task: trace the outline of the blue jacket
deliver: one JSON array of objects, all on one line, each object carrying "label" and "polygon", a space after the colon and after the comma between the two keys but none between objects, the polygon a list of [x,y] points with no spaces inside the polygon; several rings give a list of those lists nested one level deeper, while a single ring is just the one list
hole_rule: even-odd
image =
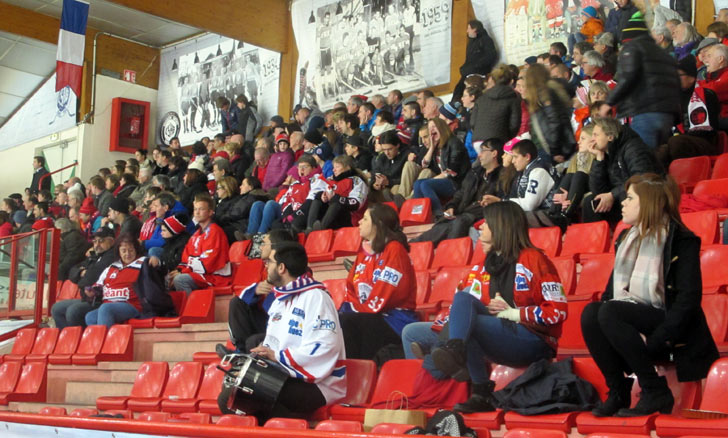
[{"label": "blue jacket", "polygon": [[[146,251],[154,247],[163,247],[165,243],[165,239],[161,235],[161,224],[157,224],[151,237],[143,242]],[[187,210],[178,200],[171,209],[166,213],[165,218],[178,213],[183,213],[188,214]],[[191,219],[186,227],[189,234],[194,234],[196,226]]]}]

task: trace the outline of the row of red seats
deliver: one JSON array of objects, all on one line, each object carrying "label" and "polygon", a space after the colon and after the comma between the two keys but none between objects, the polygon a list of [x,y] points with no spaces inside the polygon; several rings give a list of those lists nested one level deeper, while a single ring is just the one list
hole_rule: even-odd
[{"label": "row of red seats", "polygon": [[717,156],[700,156],[675,160],[671,162],[668,172],[676,181],[681,187],[685,193],[692,193],[697,184],[702,181],[712,179],[721,179],[728,178],[728,152]]},{"label": "row of red seats", "polygon": [[20,361],[8,361],[0,364],[0,405],[7,405],[11,401],[34,402],[42,402],[46,400],[47,375],[45,362],[31,362],[24,364]]},{"label": "row of red seats", "polygon": [[100,361],[131,361],[133,357],[133,329],[128,325],[115,325],[107,330],[106,326],[96,325],[89,326],[84,330],[81,326],[67,327],[62,330],[55,328],[27,328],[19,330],[12,348],[11,353],[0,356],[1,362],[10,362],[27,363],[38,362],[56,364],[72,364],[93,365]]}]

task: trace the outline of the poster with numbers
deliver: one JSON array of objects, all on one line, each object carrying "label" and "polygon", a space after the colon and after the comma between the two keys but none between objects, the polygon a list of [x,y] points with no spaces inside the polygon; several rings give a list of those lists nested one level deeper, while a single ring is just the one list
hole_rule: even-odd
[{"label": "poster with numbers", "polygon": [[158,120],[157,143],[168,145],[170,139],[178,136],[182,145],[189,145],[205,136],[211,137],[221,132],[220,114],[216,106],[218,96],[226,96],[234,106],[236,96],[243,94],[256,106],[264,121],[278,113],[278,104],[280,69],[280,54],[250,44],[213,34],[209,34],[162,50],[158,99]]},{"label": "poster with numbers", "polygon": [[346,101],[350,95],[387,94],[388,90],[398,89],[405,92],[450,82],[450,69],[452,0],[294,0],[291,10],[293,27],[299,54],[297,70],[297,84],[294,103],[318,107],[325,111],[338,101]]}]

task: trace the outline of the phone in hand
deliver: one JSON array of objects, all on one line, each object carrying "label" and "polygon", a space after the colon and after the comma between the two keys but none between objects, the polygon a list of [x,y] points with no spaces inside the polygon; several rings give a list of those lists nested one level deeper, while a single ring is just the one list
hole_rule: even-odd
[{"label": "phone in hand", "polygon": [[592,210],[595,212],[600,203],[600,200],[593,198],[591,201]]}]

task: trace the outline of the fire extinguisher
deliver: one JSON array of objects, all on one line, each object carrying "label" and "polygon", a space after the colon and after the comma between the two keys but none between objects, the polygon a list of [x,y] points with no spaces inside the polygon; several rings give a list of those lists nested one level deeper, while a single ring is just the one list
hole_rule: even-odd
[{"label": "fire extinguisher", "polygon": [[141,129],[141,125],[142,121],[140,116],[134,116],[130,117],[129,122],[129,137],[134,138],[140,137]]}]

